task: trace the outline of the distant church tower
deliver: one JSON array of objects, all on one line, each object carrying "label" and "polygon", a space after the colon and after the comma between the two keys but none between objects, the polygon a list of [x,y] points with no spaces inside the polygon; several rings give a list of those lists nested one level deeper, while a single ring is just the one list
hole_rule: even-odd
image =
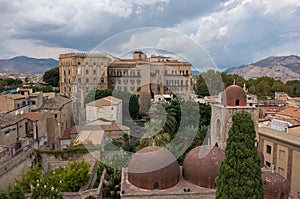
[{"label": "distant church tower", "polygon": [[228,132],[232,125],[232,116],[238,112],[245,111],[250,113],[255,126],[256,134],[258,129],[258,124],[259,112],[257,107],[247,105],[247,98],[244,89],[237,85],[231,85],[226,88],[222,94],[221,100],[221,104],[212,104],[211,127],[211,145],[215,145],[217,143],[221,149],[226,149],[226,141],[228,137]]}]

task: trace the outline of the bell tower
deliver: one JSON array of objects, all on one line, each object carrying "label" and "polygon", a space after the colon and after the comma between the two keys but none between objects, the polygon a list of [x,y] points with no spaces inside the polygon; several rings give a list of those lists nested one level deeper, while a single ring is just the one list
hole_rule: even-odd
[{"label": "bell tower", "polygon": [[222,94],[221,104],[212,104],[211,125],[211,145],[215,145],[217,143],[221,149],[226,149],[226,141],[228,137],[228,132],[232,125],[232,116],[238,112],[245,111],[251,114],[252,119],[254,122],[256,133],[258,129],[258,123],[257,123],[259,116],[259,112],[257,107],[249,106],[247,104],[247,98],[244,89],[237,85],[231,85],[226,88]]}]

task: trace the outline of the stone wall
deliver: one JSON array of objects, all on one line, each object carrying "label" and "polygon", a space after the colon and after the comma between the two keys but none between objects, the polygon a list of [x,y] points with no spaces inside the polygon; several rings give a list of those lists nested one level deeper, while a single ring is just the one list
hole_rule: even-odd
[{"label": "stone wall", "polygon": [[0,169],[0,190],[7,190],[8,186],[13,183],[17,180],[21,179],[22,175],[28,171],[32,163],[32,158],[31,153],[32,155],[32,149],[29,150],[24,152],[21,152],[10,160],[5,163],[6,164],[1,164]]}]

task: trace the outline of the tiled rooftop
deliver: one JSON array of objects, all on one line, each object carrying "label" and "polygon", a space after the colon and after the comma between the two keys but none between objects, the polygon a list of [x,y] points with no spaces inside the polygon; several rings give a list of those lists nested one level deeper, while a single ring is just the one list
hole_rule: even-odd
[{"label": "tiled rooftop", "polygon": [[4,128],[17,123],[25,119],[22,115],[18,115],[6,114],[0,114],[0,127],[3,128]]},{"label": "tiled rooftop", "polygon": [[112,96],[107,96],[109,97],[102,98],[92,102],[88,103],[87,106],[94,106],[98,107],[107,106],[117,105],[121,103],[123,101],[117,98]]},{"label": "tiled rooftop", "polygon": [[27,112],[29,113],[24,113],[21,115],[28,119],[32,121],[37,121],[41,119],[45,113],[43,112]]},{"label": "tiled rooftop", "polygon": [[61,96],[57,96],[52,98],[51,98],[47,100],[44,100],[43,105],[36,110],[59,110],[66,104],[72,101],[72,100],[69,99]]}]

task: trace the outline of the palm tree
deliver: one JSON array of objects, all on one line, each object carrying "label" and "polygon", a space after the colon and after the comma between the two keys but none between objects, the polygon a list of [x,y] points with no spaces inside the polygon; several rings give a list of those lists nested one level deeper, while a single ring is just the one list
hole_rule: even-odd
[{"label": "palm tree", "polygon": [[156,105],[155,105],[150,109],[149,114],[151,118],[152,119],[161,121],[162,127],[165,132],[172,134],[174,133],[175,129],[177,123],[176,118],[177,113],[175,108],[172,106],[163,106],[158,104]]},{"label": "palm tree", "polygon": [[151,119],[145,126],[145,130],[146,132],[140,140],[140,142],[137,148],[138,149],[148,146],[164,146],[170,142],[171,138],[170,134],[164,131],[162,127],[161,126],[162,121],[161,120]]}]

